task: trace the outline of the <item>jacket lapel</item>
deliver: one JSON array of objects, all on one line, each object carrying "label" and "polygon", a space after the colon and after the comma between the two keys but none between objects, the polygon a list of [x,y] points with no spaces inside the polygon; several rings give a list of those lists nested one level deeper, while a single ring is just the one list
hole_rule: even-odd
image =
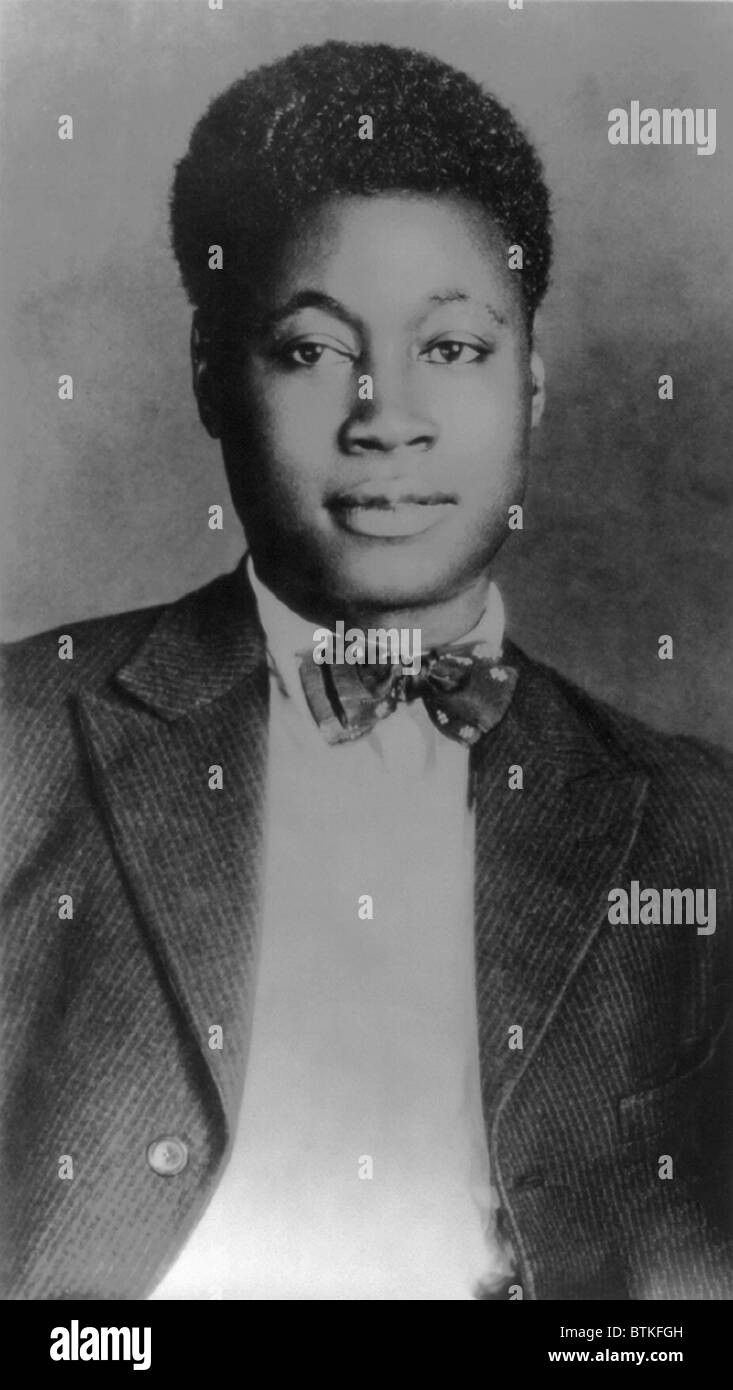
[{"label": "jacket lapel", "polygon": [[[212,1076],[230,1129],[236,1113],[246,1062],[257,950],[267,742],[268,682],[263,639],[252,594],[241,568],[165,610],[136,656],[118,672],[111,693],[82,695],[81,716],[96,785],[106,812],[115,846],[139,912],[140,921],[168,979],[184,1019]],[[210,788],[210,767],[222,768],[222,789]],[[223,1030],[220,1039],[210,1030],[217,1025]]]},{"label": "jacket lapel", "polygon": [[[592,947],[606,919],[609,887],[623,882],[623,868],[639,827],[648,779],[602,741],[564,693],[556,679],[513,648],[505,654],[519,670],[518,688],[505,720],[474,749],[472,770],[476,817],[476,966],[482,1084],[487,1125],[497,1116],[534,1054],[572,979]],[[524,1030],[521,1056],[509,1049],[509,1029],[517,1024]],[[522,767],[523,789],[509,789],[509,770],[514,765]]]}]

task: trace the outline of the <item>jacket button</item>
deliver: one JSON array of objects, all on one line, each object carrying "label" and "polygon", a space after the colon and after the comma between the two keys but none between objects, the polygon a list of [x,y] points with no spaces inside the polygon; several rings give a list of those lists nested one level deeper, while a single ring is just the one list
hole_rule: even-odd
[{"label": "jacket button", "polygon": [[161,1176],[174,1176],[184,1169],[188,1161],[188,1150],[186,1144],[176,1136],[164,1136],[150,1144],[147,1150],[147,1161],[152,1170]]}]

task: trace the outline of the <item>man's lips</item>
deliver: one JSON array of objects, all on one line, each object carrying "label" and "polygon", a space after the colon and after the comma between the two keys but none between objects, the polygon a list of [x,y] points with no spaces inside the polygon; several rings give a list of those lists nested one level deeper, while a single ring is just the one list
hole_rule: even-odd
[{"label": "man's lips", "polygon": [[354,534],[379,538],[394,538],[407,537],[421,533],[431,528],[443,519],[457,503],[456,496],[436,491],[430,492],[410,484],[403,479],[367,483],[335,495],[329,500],[328,505],[338,524],[344,529]]}]

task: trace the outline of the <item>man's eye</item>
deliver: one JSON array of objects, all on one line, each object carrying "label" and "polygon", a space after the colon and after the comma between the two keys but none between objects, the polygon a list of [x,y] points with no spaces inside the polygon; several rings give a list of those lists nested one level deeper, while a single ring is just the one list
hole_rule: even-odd
[{"label": "man's eye", "polygon": [[459,364],[464,365],[485,360],[489,353],[489,349],[458,340],[445,339],[434,344],[421,355],[426,361],[434,364],[443,365]]},{"label": "man's eye", "polygon": [[300,367],[313,367],[323,361],[325,365],[334,365],[352,360],[352,355],[344,349],[320,342],[312,341],[305,341],[290,345],[280,350],[278,355],[288,364]]}]

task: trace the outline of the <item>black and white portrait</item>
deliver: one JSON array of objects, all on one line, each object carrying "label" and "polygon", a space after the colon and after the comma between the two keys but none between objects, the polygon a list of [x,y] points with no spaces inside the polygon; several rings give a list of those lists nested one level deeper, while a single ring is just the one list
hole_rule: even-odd
[{"label": "black and white portrait", "polygon": [[5,547],[2,580],[3,1297],[8,1300],[721,1301],[733,1297],[730,930],[733,896],[731,441],[732,10],[716,3],[567,3],[563,0],[271,0],[3,0],[2,26]]}]

